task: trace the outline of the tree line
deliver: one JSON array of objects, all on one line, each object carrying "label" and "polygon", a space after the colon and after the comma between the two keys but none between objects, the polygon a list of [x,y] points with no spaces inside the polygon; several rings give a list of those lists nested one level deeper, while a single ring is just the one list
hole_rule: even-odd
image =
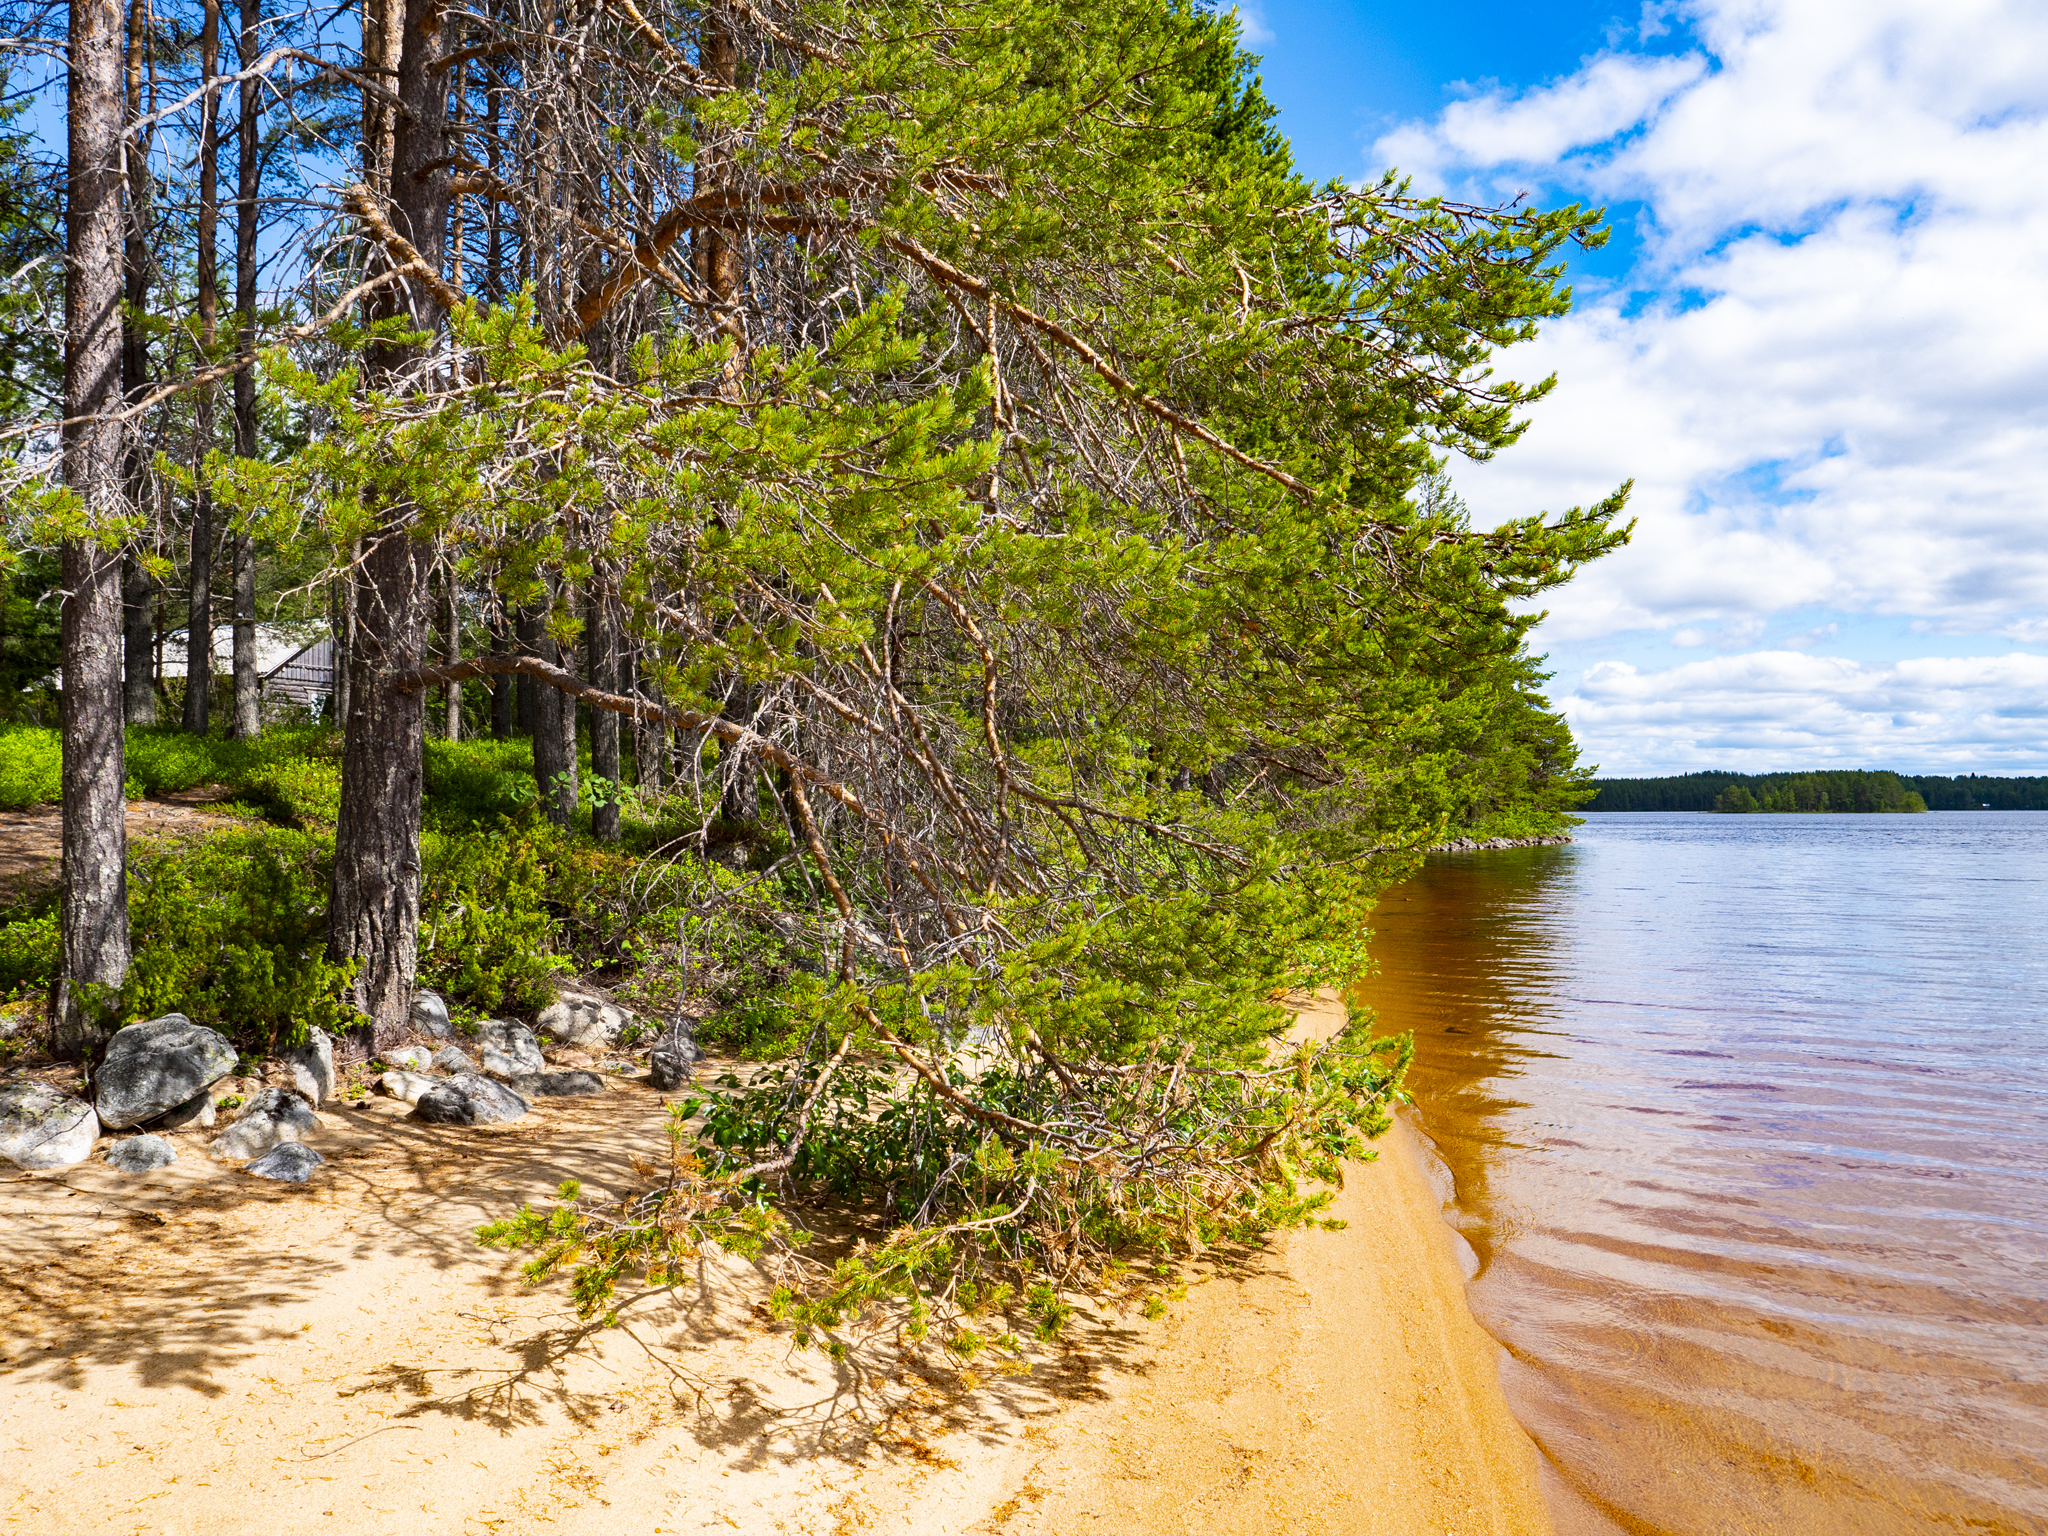
[{"label": "tree line", "polygon": [[[785,1175],[865,1061],[928,1129],[1012,1150],[932,1176],[969,1205],[996,1185],[1050,1192],[1041,1154],[1064,1168],[1059,1217],[1115,1228],[1139,1179],[1153,1224],[1240,1217],[1382,1113],[1388,1084],[1354,1041],[1290,1079],[1260,1075],[1281,988],[1351,973],[1372,894],[1449,829],[1557,822],[1587,781],[1527,644],[1534,599],[1627,538],[1625,487],[1591,507],[1475,522],[1443,466],[1511,448],[1549,384],[1502,381],[1493,357],[1569,307],[1562,256],[1604,238],[1597,210],[1473,205],[1417,195],[1399,179],[1315,186],[1298,175],[1231,19],[1178,1],[900,0],[862,7],[790,1],[363,0],[357,10],[76,1],[14,10],[15,59],[63,65],[62,251],[49,183],[9,228],[34,247],[10,288],[6,634],[27,657],[61,607],[63,858],[58,1043],[84,1053],[120,1019],[129,966],[122,731],[171,697],[154,663],[164,627],[235,629],[221,722],[203,653],[176,704],[185,730],[259,732],[253,643],[259,615],[326,618],[336,638],[340,789],[324,923],[357,1032],[374,1049],[404,1033],[418,967],[423,743],[429,731],[530,733],[539,814],[617,841],[623,805],[670,796],[681,858],[732,848],[805,891],[828,973],[745,1182]],[[1003,1068],[970,1080],[953,1056],[974,1030],[1008,1042]]]},{"label": "tree line", "polygon": [[[2048,778],[1969,775],[1950,777],[1898,774],[1874,771],[1748,775],[1717,771],[1659,778],[1590,780],[1593,794],[1583,808],[1593,812],[1734,810],[1748,808],[1795,811],[1846,810],[2048,810]],[[1909,805],[1909,796],[1918,798],[1919,806]]]}]

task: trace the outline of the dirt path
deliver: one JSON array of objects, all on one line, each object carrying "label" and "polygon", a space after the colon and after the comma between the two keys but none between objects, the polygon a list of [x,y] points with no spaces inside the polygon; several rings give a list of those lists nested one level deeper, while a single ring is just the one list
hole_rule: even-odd
[{"label": "dirt path", "polygon": [[[56,881],[61,850],[61,813],[57,806],[40,806],[22,811],[0,811],[0,900]],[[125,811],[130,842],[169,836],[189,836],[232,823],[233,818],[213,808],[229,792],[218,786],[208,786],[155,799],[130,802]]]}]

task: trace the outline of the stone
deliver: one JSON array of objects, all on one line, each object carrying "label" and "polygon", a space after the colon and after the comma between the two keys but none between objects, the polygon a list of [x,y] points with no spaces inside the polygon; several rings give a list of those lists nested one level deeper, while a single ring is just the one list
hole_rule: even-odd
[{"label": "stone", "polygon": [[410,1018],[414,1029],[432,1039],[445,1040],[451,1038],[453,1031],[446,1003],[437,993],[424,990],[416,993],[411,1007]]},{"label": "stone", "polygon": [[209,1128],[216,1123],[216,1107],[213,1089],[209,1088],[150,1122],[151,1128],[159,1131],[180,1130],[188,1127]]},{"label": "stone", "polygon": [[704,1057],[686,1021],[679,1015],[665,1035],[655,1044],[649,1055],[650,1083],[659,1091],[673,1091],[691,1080],[693,1065]]},{"label": "stone", "polygon": [[524,1098],[582,1096],[605,1092],[604,1079],[598,1074],[587,1071],[555,1071],[516,1077],[508,1080],[508,1086]]},{"label": "stone", "polygon": [[502,1123],[524,1117],[530,1110],[525,1100],[501,1083],[480,1074],[464,1074],[438,1083],[420,1098],[414,1112],[416,1118],[431,1123],[471,1125]]},{"label": "stone", "polygon": [[297,1091],[316,1107],[333,1094],[335,1080],[332,1040],[323,1030],[312,1028],[304,1044],[288,1049],[282,1058]]},{"label": "stone", "polygon": [[297,1093],[275,1087],[266,1087],[252,1096],[234,1123],[209,1146],[209,1155],[221,1160],[244,1161],[260,1156],[281,1143],[299,1141],[319,1125],[310,1103]]},{"label": "stone", "polygon": [[440,1080],[407,1070],[393,1070],[382,1074],[377,1081],[378,1088],[388,1096],[410,1104],[416,1104],[423,1094],[440,1085]]},{"label": "stone", "polygon": [[298,1142],[290,1141],[281,1143],[246,1165],[243,1171],[252,1175],[282,1182],[307,1183],[314,1169],[326,1161],[315,1149]]},{"label": "stone", "polygon": [[100,1123],[112,1130],[139,1125],[186,1103],[233,1070],[238,1056],[228,1041],[215,1030],[194,1024],[179,1013],[126,1026],[113,1035],[102,1063],[92,1078]]},{"label": "stone", "polygon": [[517,1022],[487,1021],[480,1027],[480,1041],[483,1072],[491,1076],[512,1077],[545,1072],[546,1064],[537,1040],[531,1030]]},{"label": "stone", "polygon": [[453,1074],[474,1073],[479,1070],[477,1063],[458,1047],[450,1045],[443,1047],[434,1054],[429,1063],[431,1069]]},{"label": "stone", "polygon": [[591,993],[564,991],[537,1016],[536,1025],[538,1031],[564,1044],[592,1051],[605,1051],[614,1047],[627,1026],[635,1022],[633,1015],[607,999]]},{"label": "stone", "polygon": [[411,1072],[424,1072],[429,1067],[432,1057],[429,1051],[421,1047],[406,1047],[378,1053],[379,1059],[389,1067]]},{"label": "stone", "polygon": [[89,1157],[101,1127],[93,1105],[40,1083],[23,1080],[0,1090],[0,1155],[23,1169],[48,1170],[71,1167]]},{"label": "stone", "polygon": [[167,1166],[176,1161],[176,1150],[162,1135],[144,1134],[113,1142],[105,1154],[107,1164],[125,1173],[140,1174]]}]

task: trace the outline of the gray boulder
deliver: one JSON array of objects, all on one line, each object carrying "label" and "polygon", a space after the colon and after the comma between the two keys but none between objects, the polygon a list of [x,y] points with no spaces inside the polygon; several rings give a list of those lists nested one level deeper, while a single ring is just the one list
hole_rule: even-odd
[{"label": "gray boulder", "polygon": [[691,1081],[693,1065],[703,1058],[703,1052],[696,1042],[687,1022],[679,1015],[649,1053],[650,1083],[659,1091],[672,1091]]},{"label": "gray boulder", "polygon": [[171,1143],[160,1135],[144,1134],[114,1142],[104,1157],[108,1165],[124,1173],[140,1174],[167,1166],[176,1161],[176,1152]]},{"label": "gray boulder", "polygon": [[474,1073],[479,1070],[477,1063],[458,1047],[450,1045],[443,1047],[435,1053],[428,1064],[431,1069],[453,1074]]},{"label": "gray boulder", "polygon": [[432,1039],[445,1040],[452,1036],[452,1027],[445,1001],[436,993],[423,990],[415,994],[410,1015],[413,1028]]},{"label": "gray boulder", "polygon": [[0,1090],[0,1155],[21,1168],[36,1170],[64,1169],[83,1161],[91,1152],[101,1127],[93,1105],[64,1094],[44,1084],[23,1081]]},{"label": "gray boulder", "polygon": [[209,1156],[228,1161],[246,1161],[260,1156],[282,1143],[298,1141],[319,1127],[311,1105],[295,1092],[268,1086],[252,1096],[236,1121],[209,1146]]},{"label": "gray boulder", "polygon": [[124,1027],[113,1035],[103,1061],[93,1078],[100,1122],[111,1130],[138,1125],[183,1105],[231,1071],[237,1062],[236,1051],[222,1035],[177,1013]]},{"label": "gray boulder", "polygon": [[332,1040],[323,1030],[310,1029],[307,1042],[284,1052],[283,1060],[298,1092],[316,1107],[332,1095],[335,1082]]},{"label": "gray boulder", "polygon": [[416,1118],[430,1123],[466,1125],[503,1123],[521,1118],[530,1111],[525,1100],[504,1085],[480,1074],[464,1074],[437,1084],[418,1100],[414,1113]]},{"label": "gray boulder", "polygon": [[506,1078],[545,1072],[546,1063],[533,1032],[520,1023],[494,1020],[485,1022],[481,1027],[479,1039],[483,1073]]},{"label": "gray boulder", "polygon": [[524,1098],[582,1096],[599,1094],[605,1091],[605,1082],[599,1074],[588,1071],[557,1071],[510,1078],[507,1085]]},{"label": "gray boulder", "polygon": [[284,1142],[247,1164],[243,1171],[256,1176],[283,1182],[306,1183],[314,1170],[326,1160],[316,1151],[300,1142]]},{"label": "gray boulder", "polygon": [[382,1074],[377,1081],[378,1088],[388,1096],[415,1105],[423,1095],[440,1084],[440,1080],[405,1070],[394,1070]]},{"label": "gray boulder", "polygon": [[616,1045],[623,1029],[634,1020],[631,1014],[605,998],[585,992],[564,991],[537,1016],[536,1025],[539,1032],[565,1044],[591,1051],[609,1050]]},{"label": "gray boulder", "polygon": [[380,1052],[379,1057],[387,1066],[409,1072],[421,1072],[426,1071],[432,1059],[430,1051],[420,1047],[407,1047]]},{"label": "gray boulder", "polygon": [[183,1129],[187,1127],[211,1128],[216,1122],[216,1109],[213,1091],[210,1087],[150,1122],[152,1128],[161,1131]]}]

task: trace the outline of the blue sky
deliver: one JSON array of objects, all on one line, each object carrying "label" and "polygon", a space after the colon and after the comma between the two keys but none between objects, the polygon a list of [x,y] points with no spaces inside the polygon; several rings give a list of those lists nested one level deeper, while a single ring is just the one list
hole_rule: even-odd
[{"label": "blue sky", "polygon": [[2048,7],[2012,0],[1695,0],[1631,5],[1265,4],[1239,9],[1300,164],[1312,176],[1366,177],[1395,164],[1429,188],[1469,197],[1591,201],[1609,207],[1617,238],[1575,271],[1579,311],[1501,365],[1510,375],[1561,379],[1524,443],[1489,465],[1451,467],[1481,521],[1582,502],[1634,477],[1637,541],[1557,597],[1537,638],[1556,668],[1553,690],[1592,758],[1614,773],[1710,767],[1889,766],[1918,771],[2048,772],[2048,142]]}]

